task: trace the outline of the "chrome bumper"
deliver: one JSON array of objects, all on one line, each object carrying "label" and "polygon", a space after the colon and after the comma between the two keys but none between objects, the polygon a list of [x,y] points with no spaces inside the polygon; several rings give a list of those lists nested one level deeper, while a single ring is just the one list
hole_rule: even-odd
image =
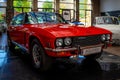
[{"label": "chrome bumper", "polygon": [[101,47],[105,44],[97,44],[99,45],[95,45],[82,47],[78,45],[78,47],[67,48],[63,49],[57,49],[47,48],[47,47],[44,49],[52,52],[60,52],[73,51],[82,49],[89,48],[102,46]]},{"label": "chrome bumper", "polygon": [[72,48],[62,49],[58,49],[46,48],[45,49],[49,51],[56,52],[63,52],[70,51],[74,51],[78,49],[75,47]]}]

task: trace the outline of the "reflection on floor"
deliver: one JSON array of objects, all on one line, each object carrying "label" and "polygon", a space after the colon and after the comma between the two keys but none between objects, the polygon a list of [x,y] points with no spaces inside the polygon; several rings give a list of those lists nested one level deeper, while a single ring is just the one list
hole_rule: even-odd
[{"label": "reflection on floor", "polygon": [[0,37],[0,72],[0,80],[120,80],[120,57],[106,52],[104,52],[100,59],[95,60],[89,59],[85,59],[85,58],[80,56],[75,58],[71,58],[72,63],[64,62],[65,64],[63,65],[62,63],[56,64],[54,64],[52,70],[51,68],[48,72],[42,73],[41,73],[32,68],[29,62],[29,61],[30,60],[25,57],[27,56],[19,55],[21,52],[17,51],[19,52],[14,53],[8,50],[7,47],[7,36],[8,35],[4,34]]},{"label": "reflection on floor", "polygon": [[106,49],[104,51],[112,54],[120,56],[120,52],[119,54],[120,50],[120,46],[115,45],[110,47],[109,47]]}]

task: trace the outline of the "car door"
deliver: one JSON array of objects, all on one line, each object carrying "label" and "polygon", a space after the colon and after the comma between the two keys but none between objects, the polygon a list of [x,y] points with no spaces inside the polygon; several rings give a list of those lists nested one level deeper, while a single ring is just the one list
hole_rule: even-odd
[{"label": "car door", "polygon": [[24,27],[23,25],[24,21],[25,15],[26,14],[22,13],[20,14],[19,14],[13,18],[13,19],[10,26],[9,27],[9,34],[11,38],[11,40],[15,43],[22,45],[24,45],[25,41],[24,37],[25,39],[25,32],[23,31]]}]

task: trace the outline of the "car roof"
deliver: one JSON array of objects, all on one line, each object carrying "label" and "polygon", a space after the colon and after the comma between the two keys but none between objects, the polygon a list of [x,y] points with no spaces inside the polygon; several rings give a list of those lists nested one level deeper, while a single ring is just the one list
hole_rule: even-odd
[{"label": "car roof", "polygon": [[118,18],[114,16],[97,16],[98,18],[101,17],[99,18],[105,17],[109,17]]}]

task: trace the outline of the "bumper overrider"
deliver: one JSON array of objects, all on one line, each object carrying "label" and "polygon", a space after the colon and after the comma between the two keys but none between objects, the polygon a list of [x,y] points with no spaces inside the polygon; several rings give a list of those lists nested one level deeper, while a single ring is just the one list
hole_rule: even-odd
[{"label": "bumper overrider", "polygon": [[74,51],[79,50],[77,51],[88,48],[101,47],[103,46],[103,48],[107,48],[107,45],[113,43],[109,41],[107,41],[103,44],[104,43],[100,44],[88,46],[85,46],[83,47],[79,45],[77,47],[67,48],[61,48],[63,49],[59,48],[61,49],[58,48],[54,49],[45,47],[45,50],[53,52],[61,52]]}]

